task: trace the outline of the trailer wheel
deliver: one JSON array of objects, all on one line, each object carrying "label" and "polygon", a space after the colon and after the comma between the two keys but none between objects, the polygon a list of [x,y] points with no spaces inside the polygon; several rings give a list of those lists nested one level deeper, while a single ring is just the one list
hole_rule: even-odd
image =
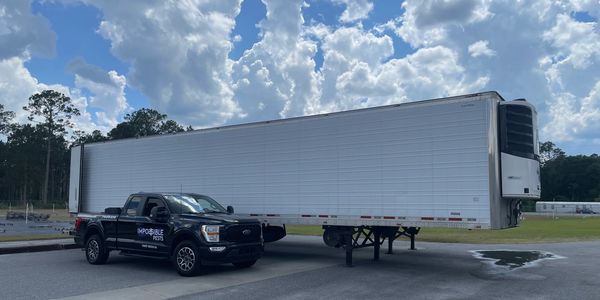
[{"label": "trailer wheel", "polygon": [[178,273],[183,276],[193,276],[197,275],[201,267],[200,256],[198,249],[195,243],[191,241],[185,240],[178,244],[173,253],[172,260],[175,267]]},{"label": "trailer wheel", "polygon": [[252,266],[258,261],[256,260],[249,260],[251,261],[236,262],[232,264],[237,268],[247,268]]},{"label": "trailer wheel", "polygon": [[324,233],[323,234],[323,240],[326,245],[330,247],[332,247],[339,248],[342,244],[342,238],[339,231],[332,229],[325,229]]},{"label": "trailer wheel", "polygon": [[109,256],[109,251],[105,246],[103,241],[99,235],[92,235],[86,242],[85,250],[86,256],[87,261],[91,264],[98,265],[105,264]]}]

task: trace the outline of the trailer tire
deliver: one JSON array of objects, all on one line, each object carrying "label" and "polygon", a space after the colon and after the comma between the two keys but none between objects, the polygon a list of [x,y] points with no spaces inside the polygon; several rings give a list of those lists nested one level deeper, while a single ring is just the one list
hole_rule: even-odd
[{"label": "trailer tire", "polygon": [[332,229],[325,229],[323,233],[323,240],[326,245],[330,247],[340,248],[343,243],[342,238],[342,237],[339,231]]},{"label": "trailer tire", "polygon": [[177,272],[182,276],[190,277],[197,275],[201,267],[200,254],[197,245],[193,242],[188,240],[184,240],[179,243],[175,249],[172,256],[172,261]]},{"label": "trailer tire", "polygon": [[254,265],[257,261],[256,259],[254,260],[245,261],[241,262],[236,262],[232,264],[237,268],[248,268]]},{"label": "trailer tire", "polygon": [[86,242],[85,246],[86,260],[91,264],[98,265],[105,264],[108,259],[109,255],[109,251],[104,244],[103,240],[100,236],[95,234],[89,237]]}]

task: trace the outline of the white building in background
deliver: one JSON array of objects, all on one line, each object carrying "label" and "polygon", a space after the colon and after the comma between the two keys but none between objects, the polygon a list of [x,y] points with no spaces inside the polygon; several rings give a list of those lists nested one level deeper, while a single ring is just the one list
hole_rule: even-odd
[{"label": "white building in background", "polygon": [[538,201],[536,204],[536,212],[559,213],[566,213],[589,214],[600,214],[600,202],[547,202]]}]

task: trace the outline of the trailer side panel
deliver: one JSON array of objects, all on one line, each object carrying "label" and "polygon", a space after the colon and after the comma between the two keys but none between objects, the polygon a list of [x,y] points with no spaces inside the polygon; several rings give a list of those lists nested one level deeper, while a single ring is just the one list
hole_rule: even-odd
[{"label": "trailer side panel", "polygon": [[83,192],[82,211],[98,212],[109,206],[120,206],[129,193],[143,191],[195,192],[210,195],[225,205],[233,205],[238,213],[253,215],[273,224],[387,225],[492,228],[490,205],[499,205],[498,191],[489,192],[497,183],[490,184],[490,160],[499,158],[490,157],[490,127],[496,120],[491,112],[500,99],[494,92],[441,101],[428,101],[332,114],[208,130],[175,135],[126,140],[86,145],[83,168]]}]

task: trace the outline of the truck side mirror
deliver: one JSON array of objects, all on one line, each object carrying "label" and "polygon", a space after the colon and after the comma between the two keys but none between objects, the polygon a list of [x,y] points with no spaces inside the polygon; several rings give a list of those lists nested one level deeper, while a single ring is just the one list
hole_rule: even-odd
[{"label": "truck side mirror", "polygon": [[234,213],[234,208],[231,206],[227,206],[227,213],[232,214]]},{"label": "truck side mirror", "polygon": [[166,208],[167,207],[160,206],[156,206],[151,209],[150,216],[150,218],[158,222],[165,222],[167,221],[169,217],[169,213]]}]

